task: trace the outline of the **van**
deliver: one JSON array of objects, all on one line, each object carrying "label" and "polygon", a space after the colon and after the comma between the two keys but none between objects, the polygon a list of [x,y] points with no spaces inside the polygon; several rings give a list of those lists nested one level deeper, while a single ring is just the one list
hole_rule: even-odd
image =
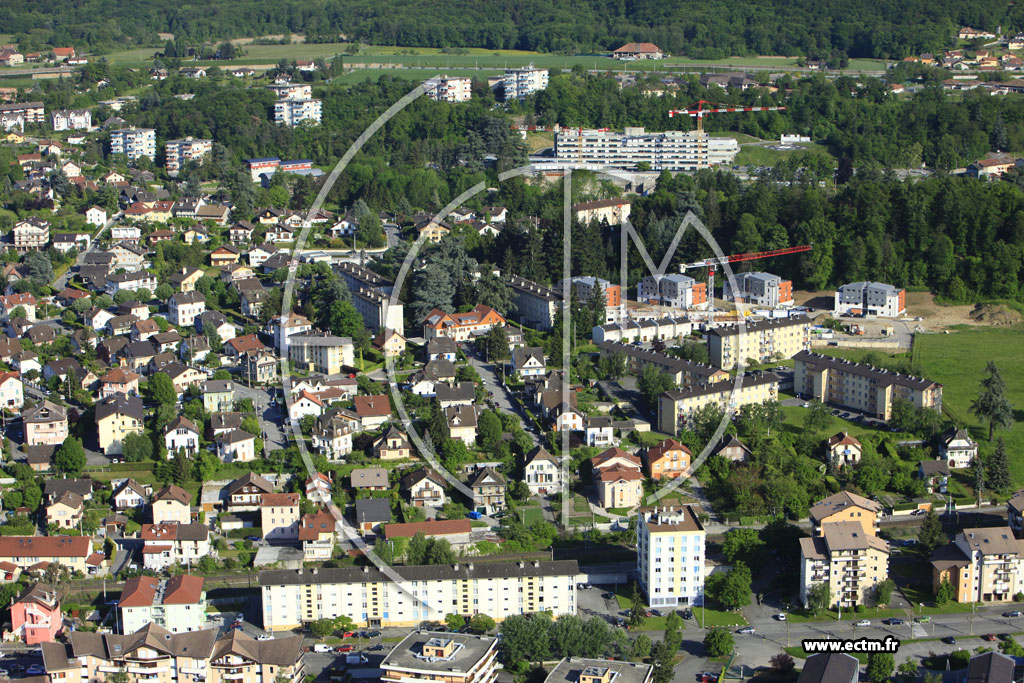
[{"label": "van", "polygon": [[318,644],[313,644],[313,651],[317,653],[328,653],[332,651],[332,646],[325,644]]},{"label": "van", "polygon": [[345,655],[345,660],[346,664],[357,664],[366,663],[368,660],[365,654],[356,652],[352,652]]}]

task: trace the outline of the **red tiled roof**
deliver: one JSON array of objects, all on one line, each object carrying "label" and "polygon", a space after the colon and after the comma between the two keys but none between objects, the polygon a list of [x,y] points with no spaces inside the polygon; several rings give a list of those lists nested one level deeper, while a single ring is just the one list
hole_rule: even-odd
[{"label": "red tiled roof", "polygon": [[202,576],[186,575],[177,575],[168,580],[163,604],[196,604],[200,601],[203,589],[204,580]]},{"label": "red tiled roof", "polygon": [[617,465],[610,468],[604,469],[596,473],[596,478],[600,481],[605,482],[621,480],[633,481],[634,480],[641,480],[645,477],[641,472],[635,469],[627,468]]},{"label": "red tiled roof", "polygon": [[145,576],[140,576],[128,579],[125,584],[119,603],[119,607],[135,607],[148,606],[152,605],[158,585],[158,581],[155,577]]},{"label": "red tiled roof", "polygon": [[398,538],[410,538],[421,532],[426,536],[439,535],[448,535],[470,533],[472,528],[471,521],[467,519],[458,519],[454,520],[442,520],[408,523],[387,524],[384,528],[384,533],[387,539]]},{"label": "red tiled roof", "polygon": [[298,506],[298,493],[263,493],[261,496],[261,506]]},{"label": "red tiled roof", "polygon": [[383,416],[391,415],[391,406],[387,395],[373,395],[371,396],[358,396],[354,397],[355,410],[360,418],[366,417]]},{"label": "red tiled roof", "polygon": [[91,539],[83,536],[44,536],[24,537],[9,536],[0,538],[0,557],[86,557],[90,552]]},{"label": "red tiled roof", "polygon": [[100,566],[105,559],[105,555],[101,552],[95,552],[89,556],[86,560],[86,564],[92,566]]},{"label": "red tiled roof", "polygon": [[613,51],[616,53],[628,53],[661,52],[661,50],[653,43],[646,42],[644,43],[628,43]]},{"label": "red tiled roof", "polygon": [[299,541],[313,540],[317,540],[320,534],[325,533],[333,533],[336,529],[336,520],[330,513],[324,510],[321,510],[314,514],[308,514],[303,516],[300,523],[299,536]]}]

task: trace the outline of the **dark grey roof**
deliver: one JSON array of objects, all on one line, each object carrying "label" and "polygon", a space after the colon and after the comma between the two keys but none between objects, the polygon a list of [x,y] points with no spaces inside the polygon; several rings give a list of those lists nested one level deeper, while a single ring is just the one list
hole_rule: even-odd
[{"label": "dark grey roof", "polygon": [[253,485],[265,492],[273,492],[273,486],[264,478],[258,474],[250,472],[230,483],[227,488],[228,497],[247,485]]},{"label": "dark grey roof", "polygon": [[[576,560],[559,560],[561,561],[497,562],[410,566],[400,568],[403,580],[442,580],[558,576],[575,576],[579,574],[579,567]],[[292,585],[377,582],[391,580],[377,568],[368,566],[354,567],[320,568],[315,575],[307,570],[262,570],[259,575],[260,585]]]},{"label": "dark grey roof", "polygon": [[75,493],[83,497],[90,495],[92,491],[93,481],[88,478],[81,478],[77,479],[47,479],[44,484],[44,494],[49,498],[57,499],[66,492],[70,492]]},{"label": "dark grey roof", "polygon": [[1015,665],[1014,659],[1006,655],[995,652],[988,652],[971,658],[967,670],[966,683],[1012,683]]},{"label": "dark grey roof", "polygon": [[602,352],[615,353],[621,353],[628,357],[633,357],[649,363],[656,364],[667,368],[674,373],[682,371],[700,376],[710,376],[720,373],[721,369],[708,364],[699,363],[671,356],[666,354],[653,351],[648,351],[632,345],[609,341],[604,341],[597,345]]},{"label": "dark grey roof", "polygon": [[429,479],[435,483],[443,489],[446,487],[444,479],[437,473],[427,468],[422,468],[402,477],[399,483],[402,489],[408,489],[424,479]]},{"label": "dark grey roof", "polygon": [[457,345],[455,341],[449,337],[435,337],[427,341],[427,349],[429,354],[444,354],[457,352]]},{"label": "dark grey roof", "polygon": [[141,398],[134,396],[126,396],[120,393],[116,393],[104,399],[96,404],[95,413],[95,418],[97,422],[110,416],[115,414],[126,415],[135,418],[141,422],[144,418],[144,410]]},{"label": "dark grey roof", "polygon": [[469,483],[470,487],[489,485],[506,486],[506,479],[497,471],[489,467],[479,468],[470,478]]},{"label": "dark grey roof", "polygon": [[473,401],[475,398],[475,388],[473,382],[459,382],[453,388],[447,384],[440,383],[435,386],[435,393],[436,397],[439,402],[457,401]]},{"label": "dark grey roof", "polygon": [[893,384],[916,390],[924,390],[937,384],[933,381],[878,369],[869,365],[845,361],[841,359],[805,351],[801,351],[793,356],[795,361],[808,363],[813,366],[857,375],[873,380],[876,385],[880,387],[888,386]]},{"label": "dark grey roof", "polygon": [[355,507],[356,520],[358,524],[367,523],[391,522],[392,518],[391,509],[389,499],[385,498],[367,498],[357,500]]},{"label": "dark grey roof", "polygon": [[[812,321],[807,316],[801,315],[745,323],[745,333],[755,333],[760,331],[812,324]],[[726,326],[712,328],[707,334],[720,337],[734,336],[739,334],[739,325],[728,325]]]},{"label": "dark grey roof", "polygon": [[[672,390],[665,392],[663,396],[668,396],[674,400],[680,400],[684,398],[732,391],[734,384],[730,379],[725,381],[695,385],[679,390]],[[755,386],[761,384],[779,383],[781,379],[777,374],[770,372],[748,372],[743,375],[743,386]]]},{"label": "dark grey roof", "polygon": [[814,654],[807,658],[797,683],[857,683],[859,670],[859,663],[857,659],[847,654],[839,653],[828,653],[826,654]]}]

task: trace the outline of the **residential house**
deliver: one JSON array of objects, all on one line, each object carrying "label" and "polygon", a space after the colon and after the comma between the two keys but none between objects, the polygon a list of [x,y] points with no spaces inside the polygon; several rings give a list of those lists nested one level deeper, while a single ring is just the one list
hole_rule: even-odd
[{"label": "residential house", "polygon": [[439,358],[453,362],[457,361],[458,351],[457,344],[453,338],[446,336],[430,338],[427,343],[427,361],[435,360]]},{"label": "residential house", "polygon": [[0,372],[0,408],[5,409],[13,413],[20,413],[24,405],[24,398],[23,383],[21,379],[19,371],[8,371],[6,372]]},{"label": "residential house", "polygon": [[477,410],[471,406],[457,406],[445,409],[444,414],[446,422],[447,438],[461,440],[466,446],[471,447],[475,444],[477,427]]},{"label": "residential house", "polygon": [[99,397],[103,399],[115,394],[130,395],[138,395],[139,391],[139,381],[142,376],[125,368],[120,367],[116,367],[107,371],[103,376],[99,378]]},{"label": "residential house", "polygon": [[939,458],[946,461],[950,469],[970,467],[974,460],[978,455],[978,444],[970,436],[965,429],[954,427],[945,432],[940,438],[939,447]]},{"label": "residential house", "polygon": [[743,442],[734,435],[723,435],[718,444],[710,451],[709,456],[719,456],[733,462],[742,462],[747,460],[752,457],[752,452]]},{"label": "residential house", "polygon": [[195,523],[189,524],[171,523],[143,524],[140,534],[143,544],[143,559],[145,568],[156,571],[164,570],[176,564],[190,566],[196,563],[205,556],[211,556],[212,550],[209,540],[209,528],[205,524]]},{"label": "residential house", "polygon": [[408,496],[410,502],[413,506],[439,508],[446,503],[445,484],[444,479],[438,474],[428,468],[422,468],[402,477],[400,481],[400,490]]},{"label": "residential house", "polygon": [[336,535],[337,522],[331,513],[325,510],[319,510],[315,513],[303,515],[300,521],[298,536],[303,548],[303,558],[305,562],[317,562],[329,560],[332,558]]},{"label": "residential house", "polygon": [[171,323],[180,327],[193,326],[196,317],[206,311],[206,303],[204,295],[196,290],[187,292],[179,292],[172,295],[168,301],[168,317]]},{"label": "residential house", "polygon": [[272,542],[276,541],[291,542],[298,540],[300,519],[299,504],[299,493],[262,493],[260,507],[261,526],[264,540]]},{"label": "residential house", "polygon": [[86,559],[91,555],[92,539],[87,536],[32,536],[26,537],[10,536],[0,537],[0,567],[3,567],[4,575],[13,574],[19,569],[23,571],[53,563],[67,567],[71,571],[77,570],[86,575],[87,571]]},{"label": "residential house", "polygon": [[373,346],[383,354],[385,358],[393,358],[401,356],[406,351],[406,338],[395,330],[388,328],[383,328],[373,340]]},{"label": "residential house", "polygon": [[412,446],[406,434],[393,425],[392,425],[384,435],[380,437],[373,447],[373,453],[375,457],[381,460],[390,460],[407,459],[412,457]]},{"label": "residential house", "polygon": [[380,530],[380,525],[390,523],[392,519],[390,501],[386,498],[365,498],[355,500],[355,514],[356,526],[363,535],[375,534]]},{"label": "residential house", "polygon": [[451,337],[455,342],[461,342],[486,333],[493,327],[506,325],[506,319],[492,308],[481,303],[468,312],[451,314],[437,309],[432,310],[423,321],[423,335],[429,340],[436,337],[445,336]]},{"label": "residential house", "polygon": [[594,416],[585,418],[584,425],[584,430],[585,442],[589,447],[608,448],[617,445],[614,433],[613,421],[611,417],[607,416]]},{"label": "residential house", "polygon": [[153,521],[154,524],[188,524],[192,521],[190,504],[193,496],[187,491],[176,485],[171,484],[162,488],[153,496],[151,508]]},{"label": "residential house", "polygon": [[22,414],[25,436],[25,444],[30,446],[47,444],[60,446],[68,436],[68,423],[67,412],[65,408],[47,400],[43,400],[30,407],[23,410]]},{"label": "residential house", "polygon": [[338,460],[352,451],[352,437],[353,431],[359,428],[359,418],[350,411],[339,408],[332,408],[317,417],[312,436],[312,446],[329,460]]},{"label": "residential house", "polygon": [[288,407],[289,420],[298,421],[307,415],[320,416],[324,410],[324,404],[318,396],[307,391],[303,390],[293,399]]},{"label": "residential house", "polygon": [[194,422],[183,416],[178,416],[164,428],[164,441],[168,454],[175,454],[182,451],[187,457],[193,457],[198,453],[200,445],[200,433]]},{"label": "residential house", "polygon": [[350,475],[350,480],[351,486],[357,493],[360,491],[384,491],[389,488],[388,471],[384,468],[377,467],[375,468],[361,468],[353,470]]},{"label": "residential house", "polygon": [[591,464],[598,495],[598,505],[607,508],[633,508],[641,502],[643,493],[643,477],[640,458],[616,448],[612,448],[591,459]]},{"label": "residential house", "polygon": [[61,529],[70,529],[77,528],[82,519],[84,512],[83,498],[78,494],[71,491],[65,491],[61,496],[47,506],[46,511],[46,520],[47,526],[55,526]]},{"label": "residential house", "polygon": [[140,484],[133,479],[130,478],[123,481],[116,486],[111,495],[111,500],[115,509],[121,511],[129,509],[134,509],[143,508],[148,503],[151,487]]},{"label": "residential house", "polygon": [[472,492],[472,506],[474,510],[486,515],[493,515],[506,509],[505,497],[507,488],[506,480],[500,473],[489,467],[484,467],[477,470],[468,481],[468,485]]},{"label": "residential house", "polygon": [[673,438],[667,438],[647,448],[644,458],[647,473],[649,477],[657,481],[666,478],[673,479],[684,475],[690,467],[692,456],[690,449]]},{"label": "residential house", "polygon": [[458,382],[454,386],[444,383],[440,383],[435,386],[434,391],[434,395],[440,408],[444,410],[451,407],[462,406],[472,406],[476,399],[476,388],[473,382]]},{"label": "residential house", "polygon": [[[928,494],[946,494],[948,480],[950,473],[949,464],[941,460],[923,460],[918,463],[917,477],[925,483],[925,489]],[[1013,526],[1011,519],[1011,527]]]},{"label": "residential house", "polygon": [[57,637],[62,634],[64,622],[59,595],[53,586],[41,583],[35,583],[22,593],[10,606],[11,636],[30,646],[46,643],[54,643]]},{"label": "residential house", "polygon": [[224,462],[247,462],[255,459],[255,436],[240,429],[236,429],[215,438],[218,456]]},{"label": "residential house", "polygon": [[552,494],[561,491],[563,479],[561,466],[555,458],[542,446],[537,446],[525,456],[523,468],[523,477],[521,481],[525,481],[532,495],[543,495]]},{"label": "residential house", "polygon": [[96,403],[95,410],[95,418],[98,429],[100,451],[106,454],[120,454],[122,450],[122,443],[125,437],[130,434],[142,434],[144,427],[144,412],[142,400],[136,396],[125,396],[121,394],[114,394]]},{"label": "residential house", "polygon": [[833,463],[840,468],[846,465],[853,465],[859,463],[862,455],[862,445],[856,438],[851,436],[846,432],[841,432],[829,438],[826,442],[826,456],[829,462]]},{"label": "residential house", "polygon": [[234,404],[234,383],[230,380],[208,380],[202,384],[203,400],[203,404],[205,409],[210,412],[217,412],[230,411]]},{"label": "residential house", "polygon": [[517,375],[522,378],[541,376],[546,374],[546,369],[543,350],[541,347],[519,347],[512,350],[511,358],[511,370],[513,375]]},{"label": "residential house", "polygon": [[386,395],[371,395],[369,396],[355,396],[354,401],[354,407],[363,429],[368,430],[377,428],[390,420],[391,414],[390,398]]}]

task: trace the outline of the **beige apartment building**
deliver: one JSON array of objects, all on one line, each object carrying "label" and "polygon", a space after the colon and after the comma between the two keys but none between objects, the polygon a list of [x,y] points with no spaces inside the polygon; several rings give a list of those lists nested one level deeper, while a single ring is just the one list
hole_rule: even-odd
[{"label": "beige apartment building", "polygon": [[149,623],[142,630],[125,635],[72,631],[67,643],[46,643],[42,644],[44,668],[50,683],[104,682],[111,674],[125,672],[129,683],[260,683],[266,681],[297,683],[305,678],[302,636],[283,636],[270,640],[258,641],[236,629],[217,639],[217,629],[173,633],[154,623]]},{"label": "beige apartment building", "polygon": [[260,572],[259,578],[262,589],[263,627],[270,632],[293,629],[319,619],[347,616],[356,624],[371,627],[410,627],[425,621],[443,621],[448,613],[465,615],[486,614],[500,622],[511,615],[547,611],[556,615],[576,613],[576,586],[581,577],[577,561],[470,563],[402,567],[402,582],[396,583],[377,568],[368,566],[293,570],[270,570]]},{"label": "beige apartment building", "polygon": [[25,445],[29,446],[42,445],[61,445],[69,433],[67,413],[65,408],[48,400],[44,400],[31,407],[23,410],[22,416],[24,425],[25,439]]},{"label": "beige apartment building", "polygon": [[740,389],[736,389],[735,382],[731,380],[691,386],[684,389],[668,391],[661,395],[658,402],[658,432],[675,435],[704,405],[715,404],[722,410],[737,410],[744,405],[763,403],[769,401],[778,400],[780,377],[773,372],[751,372],[743,375]]},{"label": "beige apartment building", "polygon": [[822,535],[822,530],[829,524],[839,522],[854,522],[860,524],[864,533],[868,535],[877,535],[879,528],[879,517],[882,511],[882,506],[877,502],[847,491],[841,491],[814,504],[809,513],[813,528],[814,535]]},{"label": "beige apartment building", "polygon": [[801,351],[810,351],[810,329],[813,323],[808,317],[800,315],[784,318],[747,323],[743,335],[738,325],[730,325],[711,329],[708,333],[708,347],[711,364],[724,370],[731,370],[739,362],[745,362],[749,359],[761,362],[791,358]]},{"label": "beige apartment building", "polygon": [[497,677],[497,648],[498,640],[494,637],[420,630],[407,635],[384,659],[380,666],[382,670],[380,680],[384,683],[493,683]]},{"label": "beige apartment building", "polygon": [[344,366],[352,366],[354,362],[354,347],[351,339],[347,337],[304,335],[290,335],[288,339],[288,356],[298,366],[308,371],[328,375],[340,374]]},{"label": "beige apartment building", "polygon": [[954,589],[954,600],[958,602],[998,602],[1013,601],[1016,594],[1024,589],[1024,540],[1017,540],[1009,526],[1000,527],[963,529],[957,534],[952,543],[935,551],[932,556],[933,588],[937,589],[944,580],[948,580]]},{"label": "beige apartment building", "polygon": [[705,572],[704,567],[706,532],[691,506],[640,508],[637,527],[637,567],[641,586],[651,607],[703,604]]},{"label": "beige apartment building", "polygon": [[804,350],[795,355],[794,391],[805,398],[816,399],[824,403],[854,410],[885,420],[890,418],[893,401],[897,398],[907,400],[917,408],[930,408],[938,411],[942,410],[942,385],[929,380],[875,368],[871,366],[813,353]]},{"label": "beige apartment building", "polygon": [[873,534],[866,534],[861,523],[845,521],[828,523],[822,526],[821,535],[800,539],[801,555],[801,601],[806,604],[809,591],[814,585],[824,583],[828,585],[830,593],[829,605],[851,608],[870,600],[876,586],[888,577],[889,548],[886,542]]}]

